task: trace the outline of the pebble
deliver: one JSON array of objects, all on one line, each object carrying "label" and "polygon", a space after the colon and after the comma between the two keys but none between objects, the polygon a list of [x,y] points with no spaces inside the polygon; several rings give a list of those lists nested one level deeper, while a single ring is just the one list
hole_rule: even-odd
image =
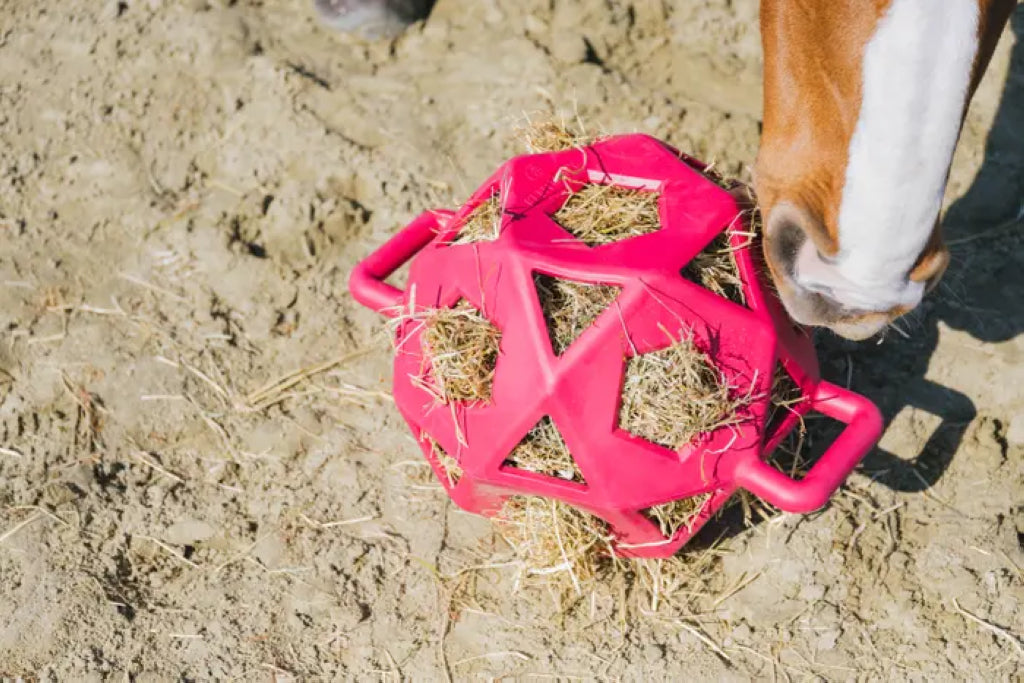
[{"label": "pebble", "polygon": [[814,603],[820,600],[825,596],[826,590],[824,586],[820,584],[806,584],[800,591],[799,598],[806,601]]},{"label": "pebble", "polygon": [[1006,435],[1007,442],[1012,445],[1017,446],[1024,446],[1024,412],[1020,412],[1010,418],[1009,425]]},{"label": "pebble", "polygon": [[189,518],[181,520],[171,526],[165,531],[164,538],[169,543],[181,545],[190,544],[209,539],[216,533],[216,529],[211,525],[205,522]]},{"label": "pebble", "polygon": [[752,630],[748,624],[744,622],[735,627],[732,631],[730,635],[734,640],[743,643],[748,642],[752,634]]},{"label": "pebble", "polygon": [[566,64],[575,64],[584,62],[586,60],[588,53],[586,42],[582,36],[569,33],[558,35],[555,36],[550,45],[549,50],[552,56],[559,61]]},{"label": "pebble", "polygon": [[834,628],[821,633],[816,640],[815,646],[818,651],[829,651],[834,649],[838,640],[842,633],[840,629]]},{"label": "pebble", "polygon": [[530,14],[523,17],[523,24],[524,28],[528,33],[535,34],[541,34],[547,31],[547,24],[534,15]]},{"label": "pebble", "polygon": [[662,117],[658,116],[650,116],[644,119],[643,124],[644,128],[649,132],[654,132],[662,125],[663,121]]}]

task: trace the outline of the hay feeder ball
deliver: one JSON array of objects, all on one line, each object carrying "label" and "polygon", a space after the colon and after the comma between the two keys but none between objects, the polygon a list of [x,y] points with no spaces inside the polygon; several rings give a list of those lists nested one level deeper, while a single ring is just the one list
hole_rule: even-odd
[{"label": "hay feeder ball", "polygon": [[[708,178],[702,164],[645,135],[611,137],[570,150],[521,156],[508,161],[456,212],[429,212],[421,215],[356,267],[349,283],[356,300],[395,319],[394,399],[434,471],[453,500],[467,511],[493,516],[512,495],[559,499],[607,521],[618,554],[636,557],[667,557],[677,552],[740,487],[787,512],[808,512],[823,506],[881,434],[879,410],[867,399],[821,379],[810,336],[787,317],[765,280],[742,211],[730,193]],[[733,401],[729,413],[683,443],[664,442],[627,422],[623,408],[632,361],[657,356],[684,340],[698,350]],[[592,239],[559,223],[560,211],[596,192],[627,192],[650,199],[657,229],[628,231],[625,240]],[[847,425],[801,480],[770,466],[766,458],[811,410]],[[459,354],[432,341],[430,323],[438,313],[476,319],[492,332],[472,339],[484,377],[436,377],[444,360]],[[561,283],[606,293],[595,318],[562,311],[579,328],[568,345],[553,340],[550,290]],[[738,294],[729,299],[702,286],[692,267],[714,240],[727,240],[736,273]],[[563,462],[531,467],[523,450],[538,438],[563,444]],[[776,372],[785,372],[800,395],[784,410],[772,412],[770,396]],[[688,500],[693,508],[685,523],[666,528],[655,513]],[[406,287],[403,292],[384,281],[410,260]],[[665,404],[665,395],[651,396],[639,406]],[[691,400],[680,386],[679,406]]]}]

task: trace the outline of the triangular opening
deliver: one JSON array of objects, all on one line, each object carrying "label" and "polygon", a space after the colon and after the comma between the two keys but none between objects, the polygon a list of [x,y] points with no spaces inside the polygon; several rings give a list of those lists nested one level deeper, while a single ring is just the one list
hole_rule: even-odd
[{"label": "triangular opening", "polygon": [[423,315],[422,343],[425,365],[419,384],[442,403],[461,402],[485,402],[490,400],[500,345],[501,331],[466,300],[461,299],[451,308],[434,309],[418,315]]},{"label": "triangular opening", "polygon": [[524,470],[579,483],[585,483],[583,476],[560,433],[550,417],[545,416],[530,431],[509,455],[505,461],[503,466]]},{"label": "triangular opening", "polygon": [[727,379],[706,354],[695,344],[690,335],[680,331],[676,336],[668,335],[673,342],[668,348],[632,357],[627,360],[619,414],[619,426],[635,435],[673,450],[678,450],[699,436],[740,421],[737,411],[755,398],[748,392],[739,392],[729,385]]},{"label": "triangular opening", "polygon": [[658,193],[646,190],[627,189],[610,185],[586,184],[570,195],[562,207],[553,215],[553,219],[569,233],[589,246],[599,246],[655,232],[661,228],[658,210]]},{"label": "triangular opening", "polygon": [[450,244],[456,245],[495,241],[500,236],[502,209],[499,195],[495,192],[486,200],[479,205],[468,215]]},{"label": "triangular opening", "polygon": [[540,306],[544,316],[553,353],[559,356],[580,336],[615,299],[620,289],[610,285],[585,283],[561,279],[538,273],[534,273],[534,278]]},{"label": "triangular opening", "polygon": [[682,277],[709,290],[717,295],[741,305],[746,305],[746,299],[733,248],[730,244],[728,234],[722,232],[708,246],[694,257],[681,271]]},{"label": "triangular opening", "polygon": [[648,519],[656,524],[663,535],[670,540],[680,528],[686,527],[688,531],[692,530],[700,515],[711,498],[712,493],[708,492],[694,496],[673,501],[641,511]]}]

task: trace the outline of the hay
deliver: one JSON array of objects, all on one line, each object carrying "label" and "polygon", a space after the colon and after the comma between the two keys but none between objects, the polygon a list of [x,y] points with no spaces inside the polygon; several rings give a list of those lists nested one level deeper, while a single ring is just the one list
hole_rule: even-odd
[{"label": "hay", "polygon": [[444,450],[435,440],[426,435],[426,439],[431,448],[432,452],[441,468],[444,472],[450,486],[454,487],[462,477],[463,471],[458,461]]},{"label": "hay", "polygon": [[520,572],[517,584],[530,577],[543,577],[547,582],[563,588],[570,586],[578,596],[582,593],[582,586],[595,580],[607,564],[608,558],[613,557],[612,537],[606,524],[603,520],[560,501],[532,496],[514,496],[509,498],[494,518],[497,530],[513,550]]},{"label": "hay", "polygon": [[[720,554],[714,545],[699,552],[665,560],[631,559],[627,561],[614,551],[614,538],[605,522],[596,516],[560,501],[531,496],[512,496],[492,519],[496,530],[512,550],[518,574],[515,586],[547,586],[560,604],[570,595],[580,597],[593,591],[597,582],[607,585],[619,580],[626,585],[635,585],[644,589],[652,611],[656,611],[662,601],[671,599],[687,586],[694,595],[694,587],[704,584],[714,576],[709,570]],[[668,538],[684,526],[690,527],[710,497],[709,493],[649,509],[645,512]]]},{"label": "hay", "polygon": [[678,530],[684,527],[690,530],[711,497],[711,493],[706,493],[681,499],[647,509],[643,512],[649,519],[657,524],[662,534],[667,538],[672,539]]},{"label": "hay", "polygon": [[530,154],[562,151],[575,148],[582,148],[593,142],[593,138],[588,136],[581,122],[578,118],[570,124],[565,118],[561,120],[547,119],[535,122],[527,120],[525,125],[516,128],[514,134]]},{"label": "hay", "polygon": [[805,399],[805,395],[796,382],[784,368],[781,363],[777,363],[772,382],[771,400],[773,412],[780,409],[788,410]]},{"label": "hay", "polygon": [[457,402],[481,402],[490,400],[500,343],[501,332],[470,304],[463,300],[454,307],[432,310],[426,316],[422,336],[424,353],[429,362],[434,389],[439,400],[444,403]]},{"label": "hay", "polygon": [[511,452],[506,461],[506,465],[571,481],[583,483],[584,478],[556,427],[549,417],[544,417]]},{"label": "hay", "polygon": [[633,357],[627,361],[619,418],[620,426],[636,435],[675,450],[689,443],[697,436],[737,422],[736,412],[751,401],[750,393],[738,395],[704,353],[700,351],[686,333],[680,332],[671,347],[662,350]]},{"label": "hay", "polygon": [[661,228],[658,212],[658,194],[650,191],[620,188],[615,186],[587,184],[569,196],[565,203],[553,216],[554,220],[571,234],[589,246],[598,246],[612,243],[629,238],[653,233]]},{"label": "hay", "polygon": [[596,319],[615,299],[619,292],[619,288],[608,285],[597,285],[560,279],[538,273],[534,276],[540,307],[543,312],[554,354],[560,356]]},{"label": "hay", "polygon": [[458,245],[494,241],[499,237],[501,225],[502,209],[499,197],[495,194],[475,208],[467,217],[451,244]]},{"label": "hay", "polygon": [[729,243],[729,236],[723,233],[716,237],[711,244],[695,256],[681,271],[683,277],[699,285],[720,296],[745,306],[746,300],[733,249]]}]

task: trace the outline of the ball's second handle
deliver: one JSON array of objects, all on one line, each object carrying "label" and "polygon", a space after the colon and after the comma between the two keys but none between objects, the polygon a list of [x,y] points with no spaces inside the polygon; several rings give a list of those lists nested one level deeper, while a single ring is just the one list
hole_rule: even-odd
[{"label": "ball's second handle", "polygon": [[760,459],[745,461],[737,465],[734,476],[737,484],[784,511],[796,513],[805,513],[819,509],[827,502],[864,456],[874,447],[881,435],[884,424],[880,411],[873,403],[864,397],[822,380],[811,399],[812,409],[848,425],[802,479],[793,479]]}]

